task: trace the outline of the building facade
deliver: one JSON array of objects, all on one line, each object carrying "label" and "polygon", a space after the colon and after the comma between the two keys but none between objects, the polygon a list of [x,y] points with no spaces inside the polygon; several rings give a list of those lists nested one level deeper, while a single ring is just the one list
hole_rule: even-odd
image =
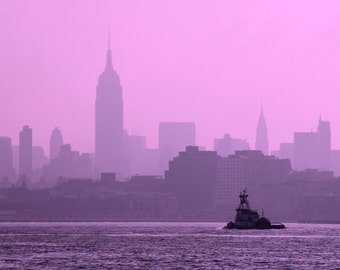
[{"label": "building facade", "polygon": [[190,215],[193,213],[213,208],[214,189],[216,181],[216,172],[217,160],[220,158],[215,151],[200,151],[197,146],[188,146],[185,151],[179,153],[179,155],[169,162],[169,170],[165,171],[165,179],[166,185],[169,191],[178,198],[179,210],[183,213]]},{"label": "building facade", "polygon": [[187,146],[194,146],[196,143],[196,139],[195,122],[161,122],[159,125],[159,170],[162,172],[168,168],[168,164],[170,160],[177,156],[180,151],[185,151]]},{"label": "building facade", "polygon": [[20,176],[25,176],[28,178],[30,178],[32,174],[32,130],[29,126],[25,125],[20,133],[19,138],[19,172]]},{"label": "building facade", "polygon": [[63,144],[63,138],[60,130],[56,126],[52,132],[50,139],[50,160],[57,158],[58,155],[60,151],[60,149]]}]

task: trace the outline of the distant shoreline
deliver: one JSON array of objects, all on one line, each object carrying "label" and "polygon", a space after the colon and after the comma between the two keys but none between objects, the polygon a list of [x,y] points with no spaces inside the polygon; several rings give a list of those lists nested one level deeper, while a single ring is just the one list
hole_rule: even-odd
[{"label": "distant shoreline", "polygon": [[[111,223],[132,222],[141,223],[146,222],[165,223],[169,222],[180,223],[201,223],[199,222],[208,223],[227,223],[227,220],[219,220],[197,219],[193,219],[195,220],[189,219],[107,219],[91,219],[87,218],[81,219],[76,219],[20,219],[4,220],[0,220],[0,224],[3,223],[23,223],[28,222],[26,223],[37,222],[45,223],[52,222],[60,223],[67,222],[65,223],[80,222],[78,223],[87,222],[96,222],[100,223],[101,222],[106,223],[113,222]],[[301,220],[295,221],[289,220],[291,221],[283,221],[283,223],[288,223],[309,224],[340,224],[340,220]]]}]

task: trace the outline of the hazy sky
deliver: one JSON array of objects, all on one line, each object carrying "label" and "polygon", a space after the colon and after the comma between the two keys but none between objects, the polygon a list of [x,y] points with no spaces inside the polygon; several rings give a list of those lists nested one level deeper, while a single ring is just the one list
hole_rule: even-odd
[{"label": "hazy sky", "polygon": [[294,131],[305,131],[316,130],[319,114],[323,119],[331,121],[333,146],[340,149],[340,1],[197,1],[173,0],[169,1],[125,0],[118,1],[21,0],[0,0],[0,136],[11,136],[14,144],[18,144],[18,134],[25,123],[33,128],[33,143],[44,147],[47,153],[50,134],[56,125],[61,129],[65,142],[71,143],[73,148],[83,152],[94,151],[94,108],[97,80],[105,65],[108,25],[111,29],[111,44],[114,66],[120,76],[123,87],[124,109],[124,125],[130,134],[147,135],[148,146],[155,147],[158,141],[158,122],[163,121],[195,121],[197,131],[197,143],[211,148],[213,139],[227,132],[234,137],[246,139],[254,146],[256,126],[263,101],[271,150],[278,148],[280,142],[292,142]]}]

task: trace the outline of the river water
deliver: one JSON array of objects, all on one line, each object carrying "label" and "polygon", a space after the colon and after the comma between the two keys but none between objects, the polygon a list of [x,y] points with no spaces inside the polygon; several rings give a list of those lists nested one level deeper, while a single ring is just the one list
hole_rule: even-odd
[{"label": "river water", "polygon": [[340,269],[340,225],[326,225],[286,224],[288,229],[280,230],[222,230],[222,223],[93,223],[89,222],[69,223],[0,223],[0,269],[336,269]]}]

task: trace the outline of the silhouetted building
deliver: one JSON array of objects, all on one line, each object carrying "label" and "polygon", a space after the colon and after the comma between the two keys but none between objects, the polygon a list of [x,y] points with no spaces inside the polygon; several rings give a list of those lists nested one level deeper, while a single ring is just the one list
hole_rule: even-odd
[{"label": "silhouetted building", "polygon": [[162,172],[168,168],[168,162],[173,158],[178,155],[179,152],[185,150],[187,146],[192,146],[196,144],[195,123],[193,122],[161,122],[159,125],[159,153],[160,157],[159,162],[160,166],[159,167]]},{"label": "silhouetted building", "polygon": [[246,188],[249,189],[255,201],[260,202],[260,198],[256,198],[257,196],[260,185],[265,185],[278,184],[283,182],[287,179],[288,175],[292,170],[290,162],[288,159],[278,159],[273,156],[266,156],[259,150],[249,151],[236,151],[234,155],[231,155],[226,158],[222,158],[218,159],[217,168],[217,177],[215,189],[215,205],[227,207],[232,210],[238,202],[238,195],[240,191]]},{"label": "silhouetted building", "polygon": [[233,138],[228,134],[225,134],[223,138],[219,139],[214,139],[214,150],[217,151],[218,155],[223,156],[221,157],[226,157],[231,154],[238,150],[250,150],[250,147],[248,143],[244,140]]},{"label": "silhouetted building", "polygon": [[326,121],[322,121],[320,116],[317,133],[318,139],[318,153],[319,165],[319,169],[324,170],[329,170],[330,168],[331,148],[331,133],[330,122]]},{"label": "silhouetted building", "polygon": [[292,143],[280,143],[280,146],[279,153],[278,157],[282,159],[289,159],[293,164],[294,152],[294,144]]},{"label": "silhouetted building", "polygon": [[301,171],[305,169],[313,169],[328,170],[330,169],[331,147],[331,138],[330,123],[319,119],[318,132],[294,132],[294,151],[293,166],[295,170]]},{"label": "silhouetted building", "polygon": [[12,151],[11,138],[7,137],[0,137],[0,183],[2,181],[1,180],[8,181],[14,180],[15,175],[15,171],[13,165],[13,156]]},{"label": "silhouetted building", "polygon": [[110,37],[107,52],[106,65],[105,69],[99,78],[97,87],[95,107],[95,159],[97,170],[100,172],[121,172],[125,170],[125,162],[123,156],[123,110],[122,87],[119,76],[113,67],[110,45]]},{"label": "silhouetted building", "polygon": [[56,126],[52,132],[50,139],[50,160],[51,160],[57,157],[60,151],[60,149],[63,144],[63,138],[60,130]]},{"label": "silhouetted building", "polygon": [[160,172],[159,167],[159,153],[158,149],[150,149],[146,148],[146,137],[137,135],[129,135],[125,132],[124,141],[124,152],[130,162],[130,175],[137,175],[135,174],[144,175],[158,175],[163,174],[164,171]]},{"label": "silhouetted building", "polygon": [[313,132],[295,132],[294,135],[294,169],[300,171],[305,169],[312,168],[318,169],[317,154],[317,133]]},{"label": "silhouetted building", "polygon": [[111,186],[116,183],[116,174],[114,173],[101,173],[101,181],[104,185],[108,186],[112,185]]},{"label": "silhouetted building", "polygon": [[60,152],[57,158],[51,160],[50,165],[43,166],[43,175],[46,180],[51,183],[55,182],[59,177],[70,178],[92,178],[92,160],[89,154],[80,154],[76,151],[72,151],[70,144],[66,144],[61,146]]},{"label": "silhouetted building", "polygon": [[142,136],[134,135],[129,135],[125,131],[124,138],[124,153],[130,162],[130,175],[139,174],[140,174],[143,169],[145,162],[143,155],[144,150],[145,152],[146,146],[146,137]]},{"label": "silhouetted building", "polygon": [[261,106],[261,111],[257,127],[256,134],[255,150],[259,150],[263,152],[263,154],[268,155],[268,139],[266,122],[264,116],[263,112],[263,108]]},{"label": "silhouetted building", "polygon": [[40,169],[45,165],[47,165],[49,162],[49,160],[47,156],[46,156],[43,148],[39,146],[33,146],[32,149],[32,166],[33,170]]},{"label": "silhouetted building", "polygon": [[165,171],[161,171],[159,167],[159,149],[154,149],[146,148],[142,153],[142,158],[143,162],[138,173],[140,174],[147,175],[163,175]]},{"label": "silhouetted building", "polygon": [[185,152],[180,152],[179,155],[169,162],[169,170],[165,171],[165,180],[168,190],[173,194],[178,197],[179,209],[184,215],[195,215],[195,213],[204,211],[213,207],[214,192],[216,180],[216,172],[217,160],[220,158],[215,151],[200,151],[197,146],[187,146]]},{"label": "silhouetted building", "polygon": [[333,171],[335,176],[340,176],[340,150],[332,150],[331,153],[331,159],[330,166],[330,170]]},{"label": "silhouetted building", "polygon": [[[46,156],[43,148],[39,146],[32,146],[32,164],[33,180],[39,180],[39,173],[37,173],[37,170],[41,170],[43,166],[48,164],[49,160],[47,156]],[[13,164],[16,171],[19,171],[19,152],[20,147],[18,145],[14,145],[12,146],[13,158]]]},{"label": "silhouetted building", "polygon": [[19,174],[23,176],[24,175],[28,178],[30,178],[32,174],[32,130],[29,126],[25,125],[20,133],[19,144]]}]

